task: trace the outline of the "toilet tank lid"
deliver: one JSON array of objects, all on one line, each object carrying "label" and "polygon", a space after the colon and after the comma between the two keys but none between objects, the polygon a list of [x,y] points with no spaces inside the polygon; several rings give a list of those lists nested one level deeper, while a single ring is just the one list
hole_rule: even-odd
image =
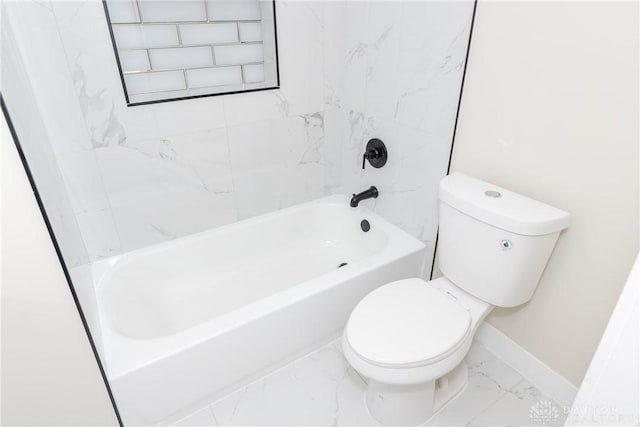
[{"label": "toilet tank lid", "polygon": [[554,233],[566,228],[570,225],[570,214],[562,210],[464,174],[456,172],[444,177],[441,181],[439,195],[440,201],[474,218],[493,226],[521,235],[542,235]]}]

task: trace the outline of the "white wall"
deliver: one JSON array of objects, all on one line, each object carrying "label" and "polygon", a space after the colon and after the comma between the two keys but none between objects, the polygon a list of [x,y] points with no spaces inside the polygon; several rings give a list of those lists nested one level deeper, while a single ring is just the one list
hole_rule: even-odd
[{"label": "white wall", "polygon": [[495,310],[487,320],[526,349],[576,385],[580,384],[638,250],[638,156],[639,152],[638,107],[638,2],[497,2],[481,1],[478,6],[453,156],[452,170],[470,174],[566,210],[574,216],[572,226],[562,234],[532,301],[526,305],[508,310]]},{"label": "white wall", "polygon": [[4,120],[2,120],[2,220],[1,323],[2,369],[0,406],[2,410],[0,424],[8,426],[30,425],[65,426],[76,425],[80,426],[117,425],[116,417],[64,275],[27,178]]},{"label": "white wall", "polygon": [[587,426],[596,425],[604,426],[619,425],[637,426],[640,422],[640,369],[639,365],[640,357],[640,269],[640,258],[638,256],[611,317],[571,409],[565,425]]}]

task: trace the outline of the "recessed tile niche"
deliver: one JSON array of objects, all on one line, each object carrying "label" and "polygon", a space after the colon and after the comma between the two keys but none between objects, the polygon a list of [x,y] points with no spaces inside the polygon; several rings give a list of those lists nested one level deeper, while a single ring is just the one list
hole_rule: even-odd
[{"label": "recessed tile niche", "polygon": [[192,97],[271,89],[279,87],[276,35],[275,5],[273,0],[183,0],[178,1],[146,0],[103,0],[127,102],[133,105],[182,99]]}]

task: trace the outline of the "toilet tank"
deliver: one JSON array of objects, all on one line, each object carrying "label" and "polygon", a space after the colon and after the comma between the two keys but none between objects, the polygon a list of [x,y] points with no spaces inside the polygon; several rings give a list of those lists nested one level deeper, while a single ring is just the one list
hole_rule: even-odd
[{"label": "toilet tank", "polygon": [[438,249],[439,267],[445,277],[469,293],[495,306],[512,307],[525,303],[531,299],[561,231],[570,225],[570,214],[561,210],[494,185],[460,173],[454,173],[441,180],[439,192],[440,206]]}]

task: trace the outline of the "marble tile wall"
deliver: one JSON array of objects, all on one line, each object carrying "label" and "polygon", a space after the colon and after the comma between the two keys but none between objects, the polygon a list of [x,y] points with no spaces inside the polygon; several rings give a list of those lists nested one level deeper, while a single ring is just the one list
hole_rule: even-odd
[{"label": "marble tile wall", "polygon": [[[126,107],[101,1],[45,1],[12,3],[20,33],[28,33],[31,27],[39,28],[41,43],[34,40],[22,50],[33,62],[30,78],[38,84],[39,102],[48,117],[49,141],[55,154],[72,202],[74,218],[80,227],[91,261],[232,222],[268,211],[326,195],[325,184],[322,78],[322,3],[281,2],[278,6],[280,64],[283,83],[281,90],[132,107]],[[30,9],[37,9],[41,16],[35,16]]]},{"label": "marble tile wall", "polygon": [[[91,261],[221,225],[333,193],[353,193],[375,184],[381,190],[381,198],[365,203],[433,248],[437,226],[437,182],[446,173],[473,5],[472,1],[454,2],[412,2],[342,1],[320,2],[278,1],[277,9],[281,90],[277,90],[131,107],[126,106],[101,3],[94,1],[42,1],[34,2],[54,24],[47,26],[46,43],[34,45],[31,54],[41,61],[33,76],[44,86],[57,86],[43,91],[39,101],[50,116],[46,126],[51,127],[52,144],[72,200],[73,209]],[[389,164],[382,170],[360,169],[362,151],[369,137],[383,138],[390,150]],[[23,15],[24,22],[34,24],[28,14]]]},{"label": "marble tile wall", "polygon": [[[428,247],[424,275],[429,277],[438,223],[438,183],[447,172],[473,10],[473,1],[445,2],[372,2],[332,2],[324,12],[327,28],[325,44],[335,47],[325,54],[325,129],[327,150],[333,170],[329,184],[331,191],[348,194],[361,191],[374,184],[380,191],[379,199],[364,202],[387,219],[426,243]],[[386,142],[389,154],[388,164],[382,169],[361,169],[362,155],[367,141],[374,136]]]},{"label": "marble tile wall", "polygon": [[[24,55],[27,47],[40,42],[44,33],[56,27],[49,10],[34,3],[26,3],[18,9],[12,7],[11,3],[3,2],[1,15],[2,45],[1,76],[2,96],[22,150],[28,160],[29,168],[53,229],[59,246],[68,267],[84,264],[88,263],[88,256],[73,208],[71,196],[68,191],[57,157],[49,141],[57,136],[50,131],[46,120],[49,116],[40,103],[40,93],[55,94],[59,87],[43,88],[41,82],[35,80],[29,71],[36,69],[40,64],[28,55]],[[15,23],[21,20],[26,13],[39,24],[33,31],[18,33],[14,31]],[[52,81],[57,77],[53,74]]]}]

